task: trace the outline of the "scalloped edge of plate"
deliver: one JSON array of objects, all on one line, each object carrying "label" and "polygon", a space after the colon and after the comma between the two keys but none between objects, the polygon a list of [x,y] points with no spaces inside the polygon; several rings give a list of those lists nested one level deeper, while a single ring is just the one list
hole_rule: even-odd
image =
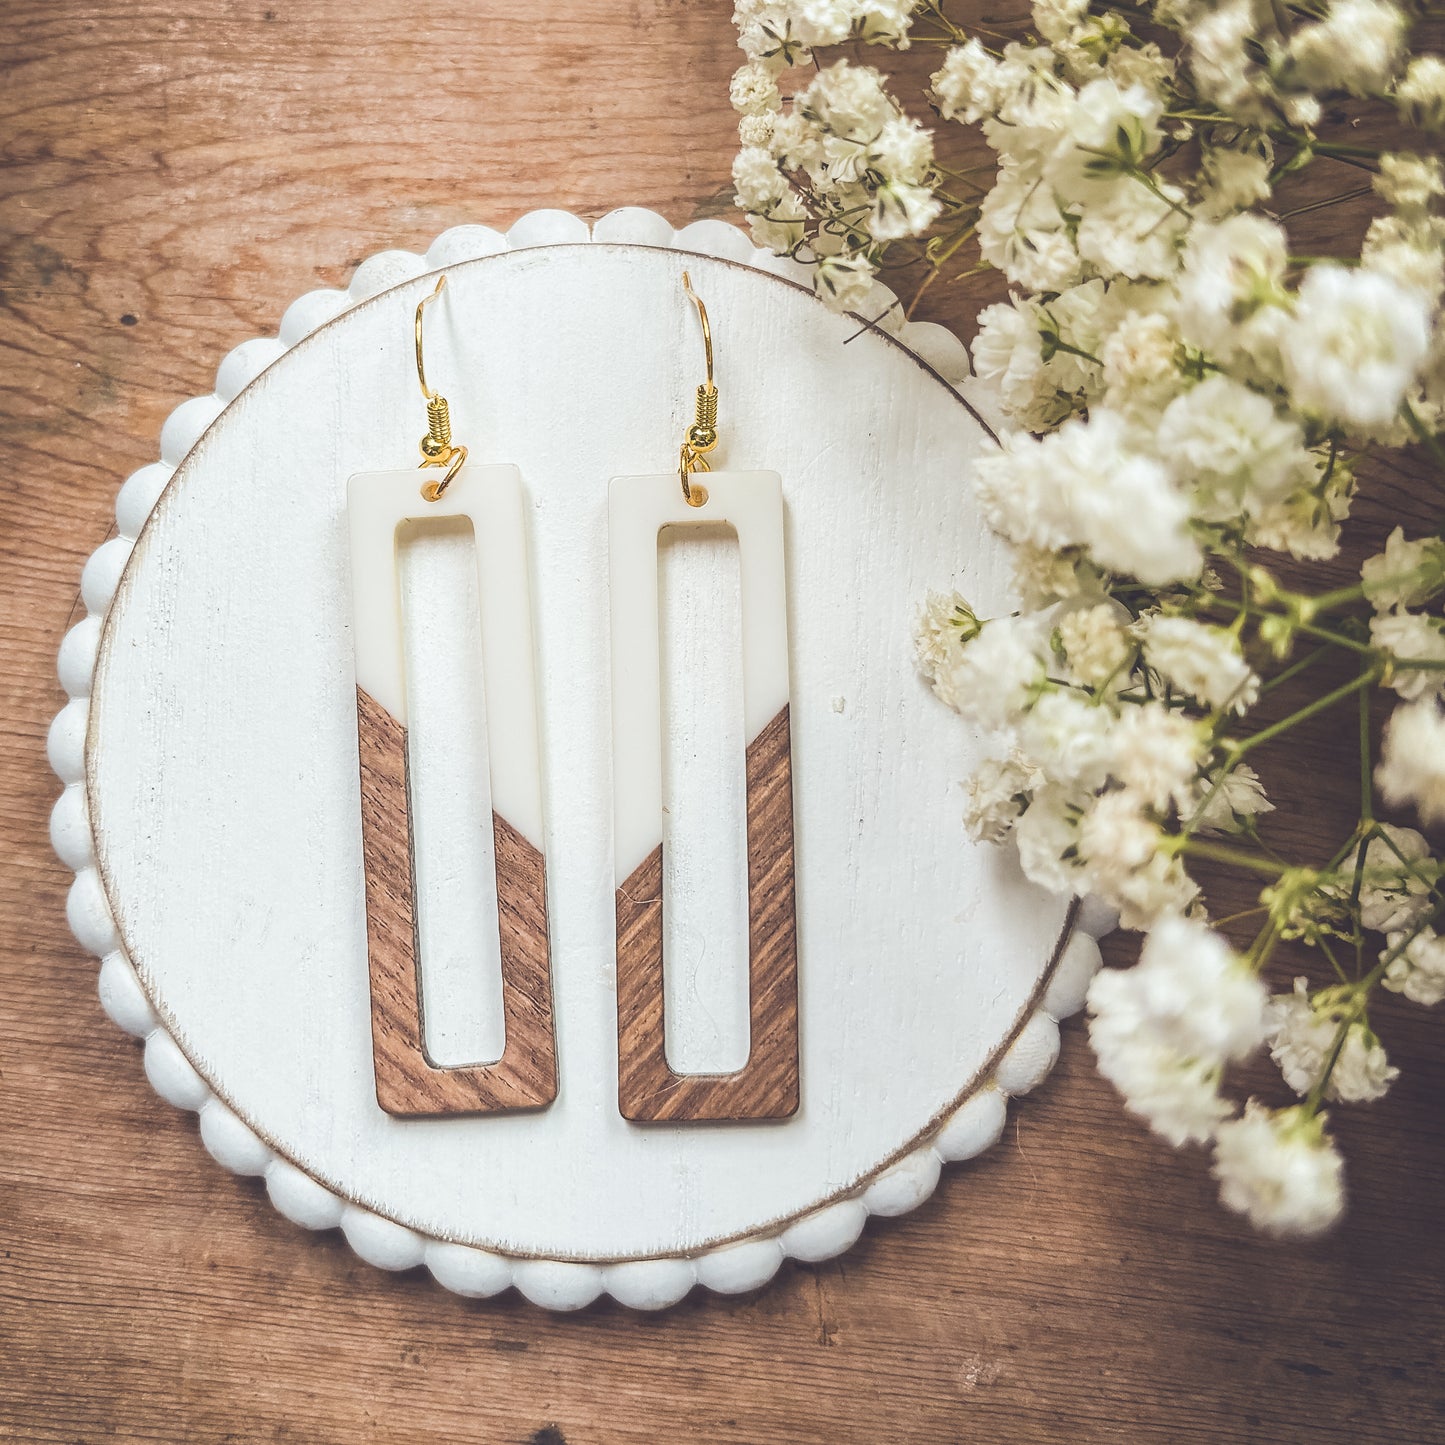
[{"label": "scalloped edge of plate", "polygon": [[[171,476],[216,418],[260,373],[311,332],[359,303],[425,274],[507,250],[598,242],[667,247],[745,264],[808,285],[808,267],[755,248],[741,228],[722,220],[702,220],[678,229],[650,210],[625,206],[589,224],[566,210],[546,209],[526,213],[504,234],[479,224],[454,227],[438,237],[424,255],[400,250],[380,251],[357,266],[347,290],[315,290],[296,299],[283,315],[276,337],[246,340],[222,359],[213,393],[181,402],[160,430],[160,459],[134,472],[120,488],[115,505],[118,534],[102,543],[84,565],[80,588],[87,615],[67,632],[59,651],[58,674],[69,700],[49,727],[49,763],[65,787],[49,820],[53,848],[75,877],[67,898],[67,921],[80,946],[101,960],[97,992],[112,1022],[144,1044],[144,1070],[154,1090],[172,1106],[197,1113],[201,1138],[212,1158],[237,1175],[263,1177],[273,1207],[292,1222],[312,1230],[339,1228],[356,1254],[378,1268],[396,1271],[424,1265],[441,1285],[462,1296],[485,1299],[513,1287],[534,1304],[557,1312],[581,1309],[605,1293],[628,1307],[652,1311],[673,1305],[699,1284],[719,1294],[740,1294],[765,1286],[786,1258],[815,1263],[842,1253],[857,1240],[869,1216],[903,1215],[932,1195],[944,1164],[973,1158],[998,1140],[1005,1125],[1007,1098],[1026,1093],[1048,1076],[1059,1054],[1059,1021],[1079,1011],[1100,959],[1097,939],[1116,925],[1110,911],[1089,901],[1076,909],[1029,1013],[980,1084],[918,1144],[845,1196],[831,1200],[771,1231],[699,1252],[605,1263],[506,1255],[425,1235],[337,1196],[272,1149],[215,1096],[159,1020],[125,952],[97,868],[84,784],[90,692],[105,616],[140,532]],[[970,378],[967,350],[950,329],[934,323],[906,321],[893,293],[875,281],[865,322],[889,333],[957,390]]]}]

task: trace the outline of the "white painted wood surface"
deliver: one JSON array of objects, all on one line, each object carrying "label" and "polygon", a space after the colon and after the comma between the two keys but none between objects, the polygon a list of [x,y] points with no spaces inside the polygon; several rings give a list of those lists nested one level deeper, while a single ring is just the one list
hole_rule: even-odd
[{"label": "white painted wood surface", "polygon": [[[1002,1128],[1002,1097],[1036,1084],[1057,1054],[1056,1018],[1077,1008],[1098,949],[1081,933],[1047,980],[1064,906],[1022,882],[1004,854],[967,845],[957,814],[970,743],[913,672],[909,632],[923,591],[956,582],[985,609],[1007,607],[1005,561],[980,521],[967,482],[981,431],[945,381],[888,336],[827,312],[804,290],[738,262],[785,270],[721,222],[673,231],[660,218],[631,210],[588,228],[563,212],[534,212],[504,237],[477,226],[446,233],[425,257],[389,251],[362,264],[349,292],[311,293],[286,312],[279,338],[246,343],[222,363],[217,394],[178,407],[162,434],[162,462],[130,479],[116,504],[122,532],[86,569],[87,618],[66,638],[59,666],[72,701],[52,729],[51,757],[67,788],[55,811],[56,849],[78,872],[69,914],[80,941],[103,958],[101,994],[117,1023],[146,1039],[146,1073],[166,1099],[201,1112],[203,1140],[229,1168],[263,1174],[278,1209],[310,1228],[341,1227],[362,1257],[389,1269],[425,1262],[448,1287],[482,1295],[513,1284],[537,1303],[574,1308],[604,1289],[637,1306],[667,1305],[698,1281],[720,1290],[755,1288],[786,1254],[814,1260],[848,1247],[869,1213],[899,1214],[932,1191],[941,1161],[978,1153]],[[372,1094],[344,491],[350,473],[406,464],[419,431],[409,323],[426,271],[452,265],[447,304],[428,316],[428,368],[446,379],[456,434],[477,461],[519,465],[528,486],[561,1094],[537,1116],[398,1121],[381,1113]],[[709,307],[718,348],[723,467],[780,472],[786,511],[802,995],[803,1109],[787,1123],[674,1129],[627,1125],[615,1108],[606,479],[668,466],[687,416],[697,356],[678,290],[682,252]],[[963,348],[938,327],[909,327],[904,338],[959,380]]]}]

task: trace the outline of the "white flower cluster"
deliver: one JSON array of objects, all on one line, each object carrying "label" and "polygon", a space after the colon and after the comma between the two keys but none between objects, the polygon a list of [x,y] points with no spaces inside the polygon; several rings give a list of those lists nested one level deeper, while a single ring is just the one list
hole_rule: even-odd
[{"label": "white flower cluster", "polygon": [[1138,963],[1130,969],[1106,969],[1094,977],[1088,996],[1090,1038],[1102,1072],[1122,1093],[1128,1108],[1175,1145],[1208,1142],[1236,1108],[1219,1094],[1223,1067],[1251,1056],[1266,1037],[1266,992],[1251,968],[1204,924],[1168,916],[1150,932]]},{"label": "white flower cluster", "polygon": [[1405,702],[1388,722],[1376,782],[1389,803],[1414,806],[1427,823],[1445,822],[1445,628],[1445,619],[1424,609],[1445,589],[1445,544],[1438,536],[1406,541],[1402,527],[1397,527],[1387,540],[1384,551],[1366,560],[1361,569],[1363,590],[1376,610],[1370,624],[1371,641],[1387,659],[1386,681]]},{"label": "white flower cluster", "polygon": [[[1361,727],[1361,787],[1431,823],[1445,823],[1445,540],[1396,528],[1350,586],[1296,592],[1280,583],[1270,550],[1308,564],[1336,557],[1358,483],[1382,451],[1414,443],[1445,476],[1445,161],[1445,58],[1410,53],[1411,11],[1396,0],[1322,0],[1305,8],[1252,0],[1140,0],[1153,41],[1135,34],[1124,7],[1035,0],[1027,39],[972,38],[934,1],[741,0],[736,17],[747,60],[732,85],[743,142],[733,180],[757,240],[815,266],[815,287],[833,306],[857,307],[893,248],[930,281],[967,246],[1008,284],[1007,298],[982,309],[971,348],[975,374],[1005,423],[972,466],[983,518],[1012,547],[1019,612],[989,619],[956,594],[930,596],[917,630],[917,664],[937,695],[990,742],[965,786],[965,829],[976,841],[1013,846],[1026,876],[1049,889],[1101,899],[1147,936],[1136,967],[1101,973],[1090,990],[1090,1033],[1101,1068],[1133,1111],[1173,1144],[1211,1144],[1222,1201],[1273,1234],[1316,1234],[1343,1209],[1342,1167],[1321,1107],[1379,1099],[1397,1075],[1370,1023],[1369,1000],[1379,987],[1426,1006],[1445,1001],[1445,870],[1420,832],[1376,819],[1368,795],[1358,825],[1327,864],[1288,866],[1259,835],[1268,802],[1252,749],[1342,702],[1353,708],[1381,686],[1397,695],[1377,753]],[[912,38],[944,45],[927,97],[941,119],[979,128],[997,163],[988,183],[948,169],[877,71],[848,60],[823,66],[786,101],[777,83],[789,67],[842,40],[902,47]],[[1340,170],[1374,211],[1357,253],[1302,256],[1287,195],[1293,174],[1324,165]],[[1209,924],[1190,868],[1199,856],[1262,874],[1255,943],[1239,954]],[[1301,1103],[1282,1110],[1230,1100],[1225,1071],[1265,1047]],[[1318,950],[1334,977],[1270,997],[1259,977],[1280,944]],[[1372,105],[1398,128],[1383,152],[1340,121]],[[1251,716],[1264,693],[1282,682],[1313,700],[1262,725]],[[1309,692],[1326,653],[1357,674]]]},{"label": "white flower cluster", "polygon": [[1079,895],[1096,894],[1119,909],[1126,927],[1149,927],[1159,916],[1188,910],[1198,893],[1166,828],[1185,819],[1195,832],[1237,832],[1270,807],[1254,772],[1242,763],[1222,771],[1210,745],[1207,719],[1247,708],[1260,686],[1233,633],[1189,618],[1150,612],[1136,621],[1123,606],[1100,593],[1082,592],[1051,610],[981,621],[959,595],[930,597],[916,636],[918,664],[940,699],[999,740],[1000,749],[968,783],[967,828],[975,838],[998,842],[1012,834],[1026,875],[1045,886]]},{"label": "white flower cluster", "polygon": [[916,0],[877,4],[874,0],[741,0],[734,16],[748,60],[734,75],[731,91],[743,145],[732,169],[736,204],[746,212],[755,242],[783,254],[802,255],[816,262],[815,283],[818,293],[839,311],[859,306],[870,292],[879,246],[927,231],[944,209],[934,193],[932,134],[900,110],[876,69],[842,60],[818,71],[810,83],[785,103],[777,83],[779,72],[810,59],[814,49],[850,39],[904,46]]},{"label": "white flower cluster", "polygon": [[[1290,1072],[1319,1074],[1323,1060],[1308,1053],[1318,1039],[1282,1011],[1297,999],[1269,1001],[1253,969],[1204,924],[1170,916],[1153,927],[1134,968],[1104,970],[1093,979],[1088,996],[1090,1038],[1102,1073],[1121,1092],[1127,1108],[1173,1145],[1214,1142],[1214,1169],[1223,1202],[1269,1232],[1297,1236],[1317,1234],[1336,1220],[1343,1205],[1342,1161],[1319,1121],[1296,1108],[1276,1112],[1251,1099],[1243,1112],[1219,1090],[1225,1067],[1248,1058],[1268,1038]],[[1340,1084],[1338,1097],[1377,1097],[1395,1074],[1365,1031],[1355,1043]],[[1307,1000],[1300,1006],[1315,1018]]]},{"label": "white flower cluster", "polygon": [[1351,1000],[1336,1000],[1336,989],[1312,997],[1306,977],[1296,977],[1292,994],[1275,996],[1266,1011],[1271,1053],[1287,1084],[1303,1097],[1319,1086],[1325,1099],[1341,1101],[1371,1101],[1382,1097],[1399,1072],[1389,1064],[1383,1048],[1364,1020],[1354,1016]]}]

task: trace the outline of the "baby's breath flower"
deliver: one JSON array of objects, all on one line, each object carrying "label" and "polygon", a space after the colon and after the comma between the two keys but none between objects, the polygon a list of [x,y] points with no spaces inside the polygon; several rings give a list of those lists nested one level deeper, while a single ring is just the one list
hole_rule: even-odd
[{"label": "baby's breath flower", "polygon": [[1445,541],[1435,536],[1406,541],[1402,526],[1396,526],[1387,539],[1384,551],[1365,560],[1360,569],[1365,594],[1377,610],[1417,606],[1425,602],[1445,585]]},{"label": "baby's breath flower", "polygon": [[1410,928],[1387,935],[1387,946],[1381,957],[1387,960],[1382,986],[1425,1006],[1433,1006],[1445,999],[1445,940],[1429,925],[1412,934]]},{"label": "baby's breath flower", "polygon": [[1141,45],[1122,45],[1110,53],[1105,64],[1106,74],[1119,86],[1141,85],[1151,89],[1159,89],[1172,79],[1176,68],[1173,59],[1165,55],[1157,44],[1151,42]]},{"label": "baby's breath flower", "polygon": [[[1397,664],[1389,680],[1390,685],[1403,698],[1411,701],[1424,697],[1437,695],[1445,685],[1445,621],[1420,613],[1396,609],[1373,617],[1370,623],[1371,643],[1385,653]],[[1442,665],[1435,668],[1412,668],[1405,665],[1408,661],[1432,661]]]},{"label": "baby's breath flower", "polygon": [[761,112],[754,114],[745,114],[740,117],[738,126],[740,142],[745,147],[751,146],[770,147],[776,133],[777,117],[775,112]]},{"label": "baby's breath flower", "polygon": [[1225,520],[1280,500],[1314,477],[1314,467],[1299,424],[1278,414],[1271,399],[1227,376],[1215,374],[1170,402],[1159,419],[1156,444],[1181,485],[1194,486],[1196,515],[1212,520]]},{"label": "baby's breath flower", "polygon": [[1143,804],[1138,794],[1128,789],[1106,791],[1098,797],[1081,821],[1079,844],[1081,854],[1087,862],[1091,879],[1100,892],[1109,897],[1116,896],[1130,877],[1146,867],[1159,852],[1163,843],[1163,829]]},{"label": "baby's breath flower", "polygon": [[1166,24],[1173,23],[1186,30],[1190,71],[1200,95],[1220,108],[1243,119],[1260,118],[1266,111],[1272,90],[1267,75],[1256,61],[1259,52],[1257,33],[1259,27],[1253,0],[1229,0],[1186,16],[1167,3],[1163,10]]},{"label": "baby's breath flower", "polygon": [[1375,178],[1375,188],[1390,206],[1401,212],[1421,212],[1430,209],[1436,201],[1445,195],[1445,172],[1438,157],[1424,157],[1411,153],[1384,153],[1379,160],[1380,171]]},{"label": "baby's breath flower", "polygon": [[1107,1077],[1111,1063],[1133,1040],[1147,1038],[1180,1060],[1194,1061],[1209,1069],[1250,1056],[1264,1039],[1266,992],[1255,975],[1219,935],[1200,923],[1173,916],[1161,919],[1146,938],[1138,963],[1131,969],[1107,969],[1096,975],[1089,988],[1090,1038]]},{"label": "baby's breath flower", "polygon": [[1293,317],[1282,338],[1285,372],[1294,402],[1304,411],[1366,433],[1387,427],[1396,417],[1405,393],[1415,380],[1428,351],[1430,333],[1427,301],[1380,273],[1330,265],[1312,266],[1301,285]]},{"label": "baby's breath flower", "polygon": [[919,234],[927,229],[940,214],[942,206],[928,186],[897,180],[882,183],[874,193],[871,230],[875,240],[886,241]]},{"label": "baby's breath flower", "polygon": [[1445,217],[1420,213],[1380,216],[1370,222],[1361,250],[1361,263],[1366,269],[1390,276],[1400,284],[1438,302],[1445,278]]},{"label": "baby's breath flower", "polygon": [[1016,748],[1005,757],[987,759],[964,784],[966,799],[964,818],[966,830],[975,841],[997,843],[1007,836],[1030,799],[1033,789],[1043,782],[1043,772]]},{"label": "baby's breath flower", "polygon": [[1136,406],[1151,406],[1167,399],[1184,384],[1175,362],[1178,345],[1177,321],[1160,312],[1128,312],[1108,335],[1101,348],[1104,380],[1110,405],[1121,410]]},{"label": "baby's breath flower", "polygon": [[1079,258],[1093,267],[1096,274],[1108,277],[1167,278],[1179,268],[1181,244],[1189,221],[1180,212],[1184,191],[1169,183],[1160,184],[1157,192],[1128,177],[1115,183],[1106,194],[1084,209],[1075,234]]},{"label": "baby's breath flower", "polygon": [[1145,1120],[1152,1130],[1175,1147],[1208,1141],[1236,1107],[1219,1094],[1219,1068],[1205,1061],[1183,1057],[1144,1034],[1117,1036],[1105,1032],[1096,1019],[1090,1022],[1090,1035],[1101,1074],[1121,1093],[1126,1109]]},{"label": "baby's breath flower", "polygon": [[1400,1072],[1389,1064],[1384,1049],[1362,1018],[1347,1020],[1330,989],[1312,997],[1306,977],[1296,977],[1292,993],[1272,997],[1267,1007],[1266,1016],[1271,1054],[1288,1085],[1303,1098],[1318,1085],[1327,1068],[1331,1071],[1322,1095],[1327,1100],[1349,1102],[1372,1101],[1382,1097]]},{"label": "baby's breath flower", "polygon": [[1050,189],[1043,186],[1035,165],[1003,163],[997,183],[983,200],[976,230],[981,258],[1001,270],[1011,283],[1031,292],[1058,292],[1083,280],[1083,264],[1067,223]]},{"label": "baby's breath flower", "polygon": [[1149,702],[1125,708],[1111,734],[1111,774],[1127,788],[1134,790],[1146,805],[1164,811],[1190,795],[1201,762],[1203,739],[1199,723],[1159,702]]},{"label": "baby's breath flower", "polygon": [[988,53],[978,39],[969,39],[965,44],[949,48],[942,67],[931,77],[934,102],[945,120],[955,119],[972,124],[994,109],[998,102],[1000,63]]},{"label": "baby's breath flower", "polygon": [[1308,1113],[1302,1105],[1277,1112],[1252,1099],[1240,1118],[1226,1121],[1217,1130],[1213,1174],[1220,1184],[1221,1199],[1227,1208],[1247,1216],[1258,1229],[1277,1236],[1307,1237],[1321,1233],[1338,1219],[1344,1206],[1343,1164],[1331,1138],[1325,1133],[1325,1115]]},{"label": "baby's breath flower", "polygon": [[1445,718],[1432,697],[1398,706],[1386,727],[1380,761],[1374,778],[1386,800],[1395,805],[1412,804],[1427,825],[1445,822]]},{"label": "baby's breath flower", "polygon": [[1044,40],[1054,43],[1066,40],[1087,15],[1089,7],[1089,0],[1034,0],[1031,10],[1034,26]]},{"label": "baby's breath flower", "polygon": [[730,86],[730,100],[735,110],[742,114],[751,115],[775,111],[781,108],[781,99],[773,70],[762,62],[754,60],[746,63],[734,73]]},{"label": "baby's breath flower", "polygon": [[931,683],[943,667],[955,661],[961,644],[976,635],[982,625],[967,600],[958,592],[942,593],[931,590],[917,618],[914,635],[916,660],[920,670]]},{"label": "baby's breath flower", "polygon": [[1253,545],[1271,548],[1307,560],[1324,560],[1334,557],[1339,549],[1340,523],[1348,516],[1355,488],[1353,469],[1336,458],[1326,463],[1329,472],[1307,486],[1302,486],[1281,500],[1258,506],[1246,519],[1245,537]]},{"label": "baby's breath flower", "polygon": [[1016,726],[1023,750],[1044,770],[1051,781],[1062,783],[1070,788],[1090,793],[1103,786],[1109,776],[1111,737],[1115,721],[1113,713],[1072,689],[1048,688],[1036,699]]},{"label": "baby's breath flower", "polygon": [[1254,213],[1243,213],[1214,224],[1196,222],[1188,234],[1178,288],[1181,338],[1222,363],[1239,358],[1258,371],[1272,372],[1280,333],[1287,319],[1281,305],[1287,298],[1283,285],[1289,246],[1281,226]]},{"label": "baby's breath flower", "polygon": [[1400,8],[1386,0],[1332,0],[1322,21],[1298,28],[1289,45],[1288,56],[1301,83],[1316,89],[1344,89],[1362,97],[1385,91],[1399,67],[1409,22]]},{"label": "baby's breath flower", "polygon": [[1107,902],[1118,910],[1120,926],[1127,929],[1150,930],[1163,918],[1174,916],[1188,916],[1197,903],[1200,888],[1188,874],[1179,856],[1159,850],[1140,868],[1108,880],[1107,888],[1100,886]]},{"label": "baby's breath flower", "polygon": [[1269,157],[1262,152],[1217,148],[1206,151],[1202,169],[1204,188],[1202,214],[1210,219],[1218,219],[1237,211],[1243,210],[1267,198],[1271,191]]},{"label": "baby's breath flower", "polygon": [[1445,58],[1427,54],[1413,57],[1392,93],[1402,118],[1411,124],[1426,130],[1445,130]]},{"label": "baby's breath flower", "polygon": [[1128,614],[1116,603],[1107,600],[1085,605],[1078,605],[1061,609],[1055,623],[1070,679],[1083,685],[1098,687],[1117,674],[1131,658],[1134,648],[1122,625],[1128,621]]},{"label": "baby's breath flower", "polygon": [[1044,682],[1047,627],[1042,616],[1003,617],[982,623],[977,634],[943,659],[933,678],[934,690],[941,699],[971,721],[991,730],[1011,723]]},{"label": "baby's breath flower", "polygon": [[835,309],[841,311],[854,310],[863,305],[872,291],[874,268],[865,255],[825,256],[818,263],[815,278],[815,286],[819,295]]},{"label": "baby's breath flower", "polygon": [[1236,634],[1183,617],[1152,615],[1142,617],[1135,630],[1142,639],[1145,662],[1177,690],[1195,698],[1208,708],[1243,713],[1257,700],[1260,681],[1243,657]]},{"label": "baby's breath flower", "polygon": [[806,211],[797,197],[789,193],[769,208],[766,214],[749,214],[748,225],[755,244],[783,255],[792,251],[805,239]]},{"label": "baby's breath flower", "polygon": [[1089,802],[1089,793],[1051,781],[1036,790],[1030,803],[1016,824],[1015,837],[1021,867],[1026,877],[1039,885],[1066,896],[1084,890],[1084,865],[1078,855],[1078,837],[1081,821]]},{"label": "baby's breath flower", "polygon": [[[1273,215],[1288,216],[1274,182],[1329,152],[1343,94],[1392,101],[1408,124],[1445,131],[1445,59],[1408,54],[1404,0],[1326,0],[1285,13],[1267,0],[1154,0],[1147,13],[1162,44],[1137,38],[1125,10],[1078,0],[1032,0],[1032,33],[1018,41],[957,37],[931,78],[936,115],[978,127],[997,160],[991,185],[935,164],[933,135],[898,102],[879,70],[822,53],[843,42],[905,46],[918,0],[735,0],[744,63],[730,86],[742,144],[732,175],[755,241],[813,265],[816,293],[835,310],[864,310],[877,273],[948,277],[977,259],[1008,281],[1009,299],[982,310],[971,348],[975,377],[1008,425],[975,457],[970,478],[983,520],[1013,548],[1014,587],[1027,612],[982,622],[959,594],[930,594],[916,628],[917,665],[939,698],[998,745],[965,782],[964,828],[977,842],[1009,842],[1032,883],[1106,905],[1146,938],[1135,968],[1101,973],[1089,991],[1090,1033],[1101,1070],[1152,1128],[1174,1144],[1213,1141],[1222,1201],[1270,1233],[1308,1235],[1326,1228],[1343,1208],[1342,1168],[1318,1104],[1379,1098],[1396,1075],[1366,1013],[1376,982],[1423,1003],[1445,1002],[1445,939],[1435,929],[1443,869],[1420,832],[1365,816],[1329,866],[1287,865],[1266,845],[1256,821],[1273,807],[1237,749],[1261,730],[1234,724],[1285,671],[1317,701],[1339,683],[1313,660],[1335,641],[1402,699],[1386,727],[1374,779],[1386,803],[1412,805],[1426,823],[1445,822],[1445,540],[1394,531],[1351,589],[1334,580],[1287,595],[1249,549],[1271,549],[1310,563],[1336,556],[1355,490],[1355,466],[1382,448],[1437,441],[1445,424],[1445,172],[1435,147],[1401,138],[1375,167],[1379,204],[1358,251],[1303,257]],[[1363,928],[1386,936],[1379,970],[1269,1000],[1257,976],[1281,939],[1329,952],[1358,943]],[[1192,859],[1248,861],[1259,868],[1255,944],[1243,959],[1206,923]],[[1277,1113],[1252,1100],[1243,1115],[1221,1091],[1221,1075],[1266,1040],[1285,1079],[1306,1103]],[[792,87],[777,84],[784,68],[807,65]]]},{"label": "baby's breath flower", "polygon": [[1386,823],[1377,825],[1381,835],[1372,839],[1366,850],[1359,897],[1361,920],[1364,927],[1388,934],[1407,929],[1429,910],[1432,886],[1440,879],[1441,867],[1430,855],[1429,844],[1423,835],[1413,829]]},{"label": "baby's breath flower", "polygon": [[984,453],[975,464],[975,485],[988,522],[1011,541],[1047,548],[1083,544],[1102,565],[1155,586],[1198,575],[1203,556],[1190,530],[1188,505],[1160,463],[1131,449],[1126,419],[1101,407],[1085,422],[1070,420],[1041,440],[1016,435],[1006,438],[1003,448]]},{"label": "baby's breath flower", "polygon": [[744,147],[735,158],[732,171],[737,204],[748,211],[766,214],[788,192],[788,184],[770,153],[761,147]]},{"label": "baby's breath flower", "polygon": [[1263,783],[1253,768],[1240,762],[1220,777],[1217,772],[1206,773],[1196,782],[1193,794],[1180,813],[1192,820],[1194,830],[1201,833],[1236,832],[1258,815],[1275,810],[1265,793]]}]

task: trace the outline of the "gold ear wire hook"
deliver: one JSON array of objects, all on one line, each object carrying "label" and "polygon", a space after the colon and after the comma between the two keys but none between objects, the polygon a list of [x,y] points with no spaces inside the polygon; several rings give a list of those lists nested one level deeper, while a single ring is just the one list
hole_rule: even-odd
[{"label": "gold ear wire hook", "polygon": [[713,376],[713,344],[707,310],[701,298],[693,290],[688,273],[684,270],[682,277],[684,291],[696,307],[702,332],[705,355],[706,381],[696,389],[694,422],[688,429],[680,449],[679,472],[684,498],[689,506],[700,507],[708,500],[707,488],[692,484],[693,473],[711,471],[706,454],[714,450],[718,444],[717,415],[718,395]]},{"label": "gold ear wire hook", "polygon": [[416,369],[421,392],[426,402],[428,431],[419,444],[423,458],[420,468],[446,466],[446,474],[438,481],[426,483],[421,490],[426,500],[435,502],[441,498],[466,460],[468,448],[452,444],[448,402],[446,398],[428,386],[424,369],[423,314],[426,305],[438,297],[446,284],[446,276],[442,273],[432,293],[422,298],[416,307],[414,325]]}]

